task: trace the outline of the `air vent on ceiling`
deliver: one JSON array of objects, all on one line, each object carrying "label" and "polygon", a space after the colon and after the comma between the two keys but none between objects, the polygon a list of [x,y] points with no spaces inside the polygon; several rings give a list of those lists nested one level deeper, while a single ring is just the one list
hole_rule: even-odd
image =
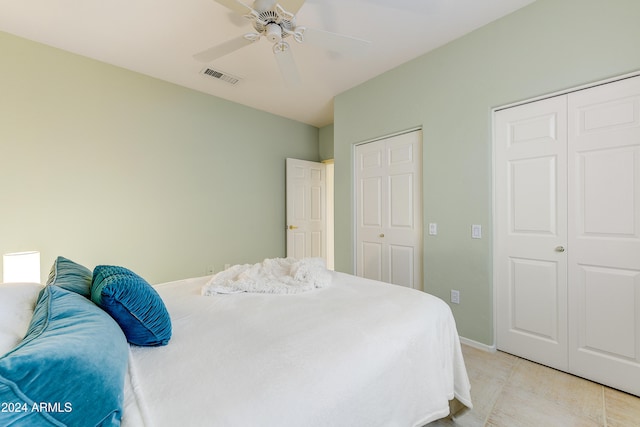
[{"label": "air vent on ceiling", "polygon": [[205,67],[200,73],[204,75],[227,83],[233,85],[235,85],[241,81],[241,79],[224,72],[207,67]]}]

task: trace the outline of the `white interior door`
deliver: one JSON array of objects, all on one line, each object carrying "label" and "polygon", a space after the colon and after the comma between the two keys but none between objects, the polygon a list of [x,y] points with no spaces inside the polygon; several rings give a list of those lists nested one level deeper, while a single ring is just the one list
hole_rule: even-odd
[{"label": "white interior door", "polygon": [[299,259],[307,257],[320,257],[326,259],[326,243],[327,239],[326,232],[326,168],[324,164],[320,163],[288,158],[286,162],[286,182],[287,256]]},{"label": "white interior door", "polygon": [[569,360],[572,372],[640,396],[640,77],[636,77],[569,94],[569,214],[570,222],[568,247],[570,276],[569,300],[570,337]]},{"label": "white interior door", "polygon": [[566,149],[566,97],[561,96],[496,112],[494,125],[495,137],[495,199],[496,247],[495,269],[497,289],[497,343],[499,349],[528,358],[558,369],[567,370],[567,256],[563,249],[566,245],[567,212]]},{"label": "white interior door", "polygon": [[356,275],[422,290],[422,131],[416,131],[357,146],[355,158],[356,230]]}]

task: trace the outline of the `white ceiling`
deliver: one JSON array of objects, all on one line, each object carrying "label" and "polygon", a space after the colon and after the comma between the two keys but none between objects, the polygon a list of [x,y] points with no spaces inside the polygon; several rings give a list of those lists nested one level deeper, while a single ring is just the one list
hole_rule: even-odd
[{"label": "white ceiling", "polygon": [[333,122],[333,96],[533,2],[535,0],[307,0],[296,16],[297,24],[316,29],[334,32],[371,41],[371,46],[365,54],[357,58],[340,56],[317,47],[290,42],[302,81],[301,85],[289,89],[284,85],[269,42],[265,38],[207,65],[243,79],[234,86],[199,74],[205,65],[194,60],[191,55],[253,30],[251,23],[213,0],[0,0],[0,30],[229,100],[319,127]]}]

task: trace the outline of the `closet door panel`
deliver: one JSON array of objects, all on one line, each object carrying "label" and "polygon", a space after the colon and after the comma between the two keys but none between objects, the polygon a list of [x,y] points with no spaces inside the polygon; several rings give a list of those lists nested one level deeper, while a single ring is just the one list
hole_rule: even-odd
[{"label": "closet door panel", "polygon": [[387,250],[379,236],[386,220],[386,213],[384,205],[387,191],[383,176],[385,171],[384,158],[385,154],[384,147],[372,144],[366,144],[357,148],[355,162],[356,178],[356,228],[358,237],[356,251],[357,274],[363,277],[375,280],[385,280],[386,268],[384,264],[385,254]]},{"label": "closet door panel", "polygon": [[495,116],[495,207],[496,235],[495,271],[497,287],[497,346],[501,350],[527,358],[561,370],[567,370],[567,290],[566,253],[559,249],[566,246],[567,211],[566,206],[566,97],[562,96],[499,111]]},{"label": "closet door panel", "polygon": [[640,396],[640,77],[619,81],[570,94],[568,103],[569,131],[568,145],[569,213],[570,226],[568,230],[569,284],[569,363],[571,372]]}]

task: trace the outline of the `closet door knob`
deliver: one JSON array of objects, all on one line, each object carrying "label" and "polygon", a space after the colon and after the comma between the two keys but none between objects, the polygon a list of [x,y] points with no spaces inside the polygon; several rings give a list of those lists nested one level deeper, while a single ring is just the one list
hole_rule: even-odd
[{"label": "closet door knob", "polygon": [[379,235],[380,238],[384,238],[386,236],[382,233],[380,234]]},{"label": "closet door knob", "polygon": [[564,252],[565,250],[566,249],[562,246],[557,246],[555,249],[556,252]]}]

